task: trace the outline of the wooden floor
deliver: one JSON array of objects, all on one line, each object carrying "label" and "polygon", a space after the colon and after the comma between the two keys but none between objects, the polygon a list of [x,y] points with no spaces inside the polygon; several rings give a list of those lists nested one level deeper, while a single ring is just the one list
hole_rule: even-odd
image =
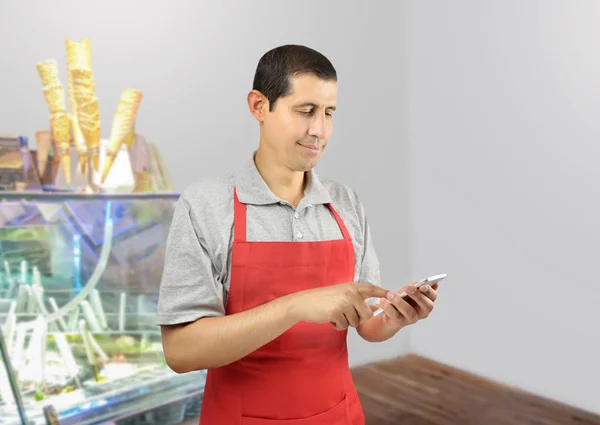
[{"label": "wooden floor", "polygon": [[477,376],[414,355],[410,355],[397,359],[368,365],[354,370],[355,383],[359,392],[368,425],[524,425],[528,424],[543,425],[600,425],[600,417],[495,383]]},{"label": "wooden floor", "polygon": [[[413,355],[409,355],[401,358],[372,364],[354,369],[353,374],[366,417],[366,425],[568,425],[600,425],[600,416],[594,415],[498,384],[474,375]],[[197,425],[198,420],[191,420],[183,425]]]}]

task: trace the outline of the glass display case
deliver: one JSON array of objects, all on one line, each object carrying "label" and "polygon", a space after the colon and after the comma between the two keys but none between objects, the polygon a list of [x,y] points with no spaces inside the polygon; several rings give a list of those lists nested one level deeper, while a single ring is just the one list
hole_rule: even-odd
[{"label": "glass display case", "polygon": [[165,244],[177,195],[169,193],[110,194],[90,194],[39,192],[0,192],[0,386],[0,425],[43,424],[59,423],[63,425],[110,424],[177,424],[199,416],[205,378],[205,371],[177,375],[168,368],[163,355],[159,328],[155,323],[157,297],[163,266]]}]

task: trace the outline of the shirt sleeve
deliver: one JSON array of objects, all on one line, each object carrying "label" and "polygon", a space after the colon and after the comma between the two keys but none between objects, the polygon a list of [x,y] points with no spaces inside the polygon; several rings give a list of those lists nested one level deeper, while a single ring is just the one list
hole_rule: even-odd
[{"label": "shirt sleeve", "polygon": [[356,192],[352,191],[353,193],[356,212],[362,234],[363,246],[358,258],[359,264],[358,283],[367,283],[379,286],[381,286],[380,266],[377,254],[374,245],[372,234],[365,209]]},{"label": "shirt sleeve", "polygon": [[362,225],[364,240],[364,247],[361,260],[359,278],[359,283],[367,283],[379,286],[381,285],[380,267],[378,257],[374,245],[371,230],[363,209]]},{"label": "shirt sleeve", "polygon": [[381,285],[380,268],[378,257],[375,250],[370,229],[368,224],[365,220],[365,246],[362,258],[362,262],[360,268],[360,273],[359,282],[373,284],[379,286]]},{"label": "shirt sleeve", "polygon": [[223,288],[218,274],[213,266],[203,235],[201,226],[194,222],[190,213],[190,207],[183,196],[177,200],[167,240],[163,273],[160,285],[158,299],[156,324],[161,325],[170,325],[191,322],[207,316],[221,316],[225,314]]}]

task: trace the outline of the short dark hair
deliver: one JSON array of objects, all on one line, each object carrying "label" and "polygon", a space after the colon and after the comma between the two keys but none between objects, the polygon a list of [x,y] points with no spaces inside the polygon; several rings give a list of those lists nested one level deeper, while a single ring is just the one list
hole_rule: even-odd
[{"label": "short dark hair", "polygon": [[329,59],[318,51],[302,45],[283,45],[270,50],[261,57],[258,63],[253,82],[253,89],[262,93],[270,101],[270,112],[274,108],[276,100],[291,93],[291,78],[304,74],[312,74],[324,80],[332,80],[337,81],[337,73]]}]

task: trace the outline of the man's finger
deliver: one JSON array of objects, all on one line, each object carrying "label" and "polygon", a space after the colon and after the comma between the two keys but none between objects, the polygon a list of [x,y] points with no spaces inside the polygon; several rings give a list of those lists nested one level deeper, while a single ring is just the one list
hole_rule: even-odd
[{"label": "man's finger", "polygon": [[428,285],[423,285],[418,289],[421,293],[432,301],[435,301],[437,298],[437,292],[433,288]]},{"label": "man's finger", "polygon": [[385,298],[389,290],[376,285],[368,284],[357,284],[357,289],[362,297],[366,299],[372,297]]},{"label": "man's finger", "polygon": [[428,316],[433,309],[434,304],[433,301],[419,291],[416,291],[411,295],[408,296],[418,305],[417,311],[418,309],[419,317],[424,318]]},{"label": "man's finger", "polygon": [[386,300],[382,301],[381,307],[386,315],[391,319],[392,319],[396,321],[402,319],[402,314],[395,308],[393,304]]},{"label": "man's finger", "polygon": [[352,307],[354,306],[350,306],[344,311],[344,315],[347,321],[349,326],[353,327],[357,327],[360,323],[360,320],[358,312]]},{"label": "man's finger", "polygon": [[390,301],[401,314],[411,323],[415,322],[418,318],[417,310],[407,302],[405,298],[398,296],[396,296],[390,300]]},{"label": "man's finger", "polygon": [[337,330],[343,330],[347,328],[348,328],[348,324],[347,320],[345,316],[342,312],[340,312],[333,317],[331,323]]},{"label": "man's finger", "polygon": [[410,305],[414,308],[418,308],[418,304],[408,295],[404,295],[402,298]]},{"label": "man's finger", "polygon": [[360,301],[354,306],[359,316],[360,323],[366,322],[368,320],[373,316],[373,310],[370,305],[363,301]]}]

